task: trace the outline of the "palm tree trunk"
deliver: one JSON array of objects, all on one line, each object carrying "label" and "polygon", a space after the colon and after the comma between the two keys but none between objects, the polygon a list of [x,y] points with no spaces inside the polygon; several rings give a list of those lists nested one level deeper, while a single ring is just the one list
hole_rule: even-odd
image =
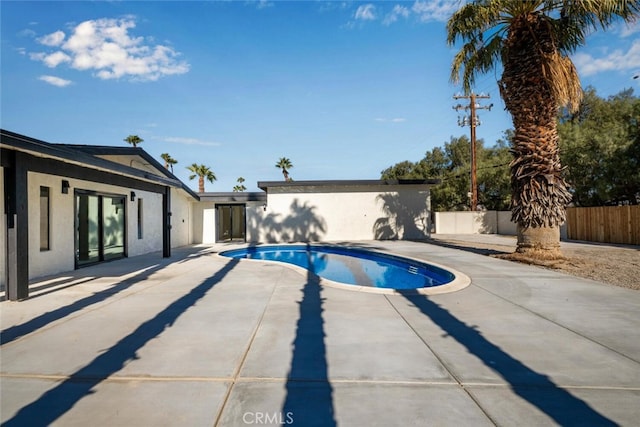
[{"label": "palm tree trunk", "polygon": [[204,183],[204,176],[199,176],[199,191],[200,193],[204,193],[205,192]]},{"label": "palm tree trunk", "polygon": [[[557,99],[544,77],[545,56],[555,49],[550,43],[544,44],[549,30],[530,16],[521,26],[514,25],[508,37],[508,54],[504,61],[504,71],[499,86],[506,106],[512,115],[515,131],[511,152],[514,157],[510,165],[511,173],[512,198],[511,202],[512,220],[518,224],[518,243],[517,252],[536,258],[552,259],[561,257],[559,227],[566,219],[565,205],[572,199],[563,178],[558,148],[557,119]],[[534,33],[540,47],[533,55],[530,48],[530,39]]]}]

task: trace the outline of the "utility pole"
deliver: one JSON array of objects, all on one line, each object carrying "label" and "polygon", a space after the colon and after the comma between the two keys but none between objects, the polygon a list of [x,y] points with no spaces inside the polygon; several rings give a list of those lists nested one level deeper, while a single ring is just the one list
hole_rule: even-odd
[{"label": "utility pole", "polygon": [[469,111],[469,115],[458,118],[458,123],[461,127],[470,126],[471,144],[471,211],[477,211],[477,182],[476,171],[477,167],[476,152],[476,126],[480,126],[481,122],[476,114],[476,110],[483,109],[491,110],[493,104],[486,106],[481,106],[477,103],[477,99],[487,99],[491,96],[480,93],[479,95],[472,93],[468,96],[459,94],[454,95],[454,99],[469,99],[469,105],[464,105],[458,104],[452,107],[458,111],[462,109]]}]

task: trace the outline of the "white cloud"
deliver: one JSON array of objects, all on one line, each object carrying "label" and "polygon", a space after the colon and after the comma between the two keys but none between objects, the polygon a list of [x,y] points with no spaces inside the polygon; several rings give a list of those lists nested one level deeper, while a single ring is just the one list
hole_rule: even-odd
[{"label": "white cloud", "polygon": [[640,22],[636,21],[637,22],[628,23],[622,22],[618,23],[613,27],[613,31],[618,34],[623,38],[628,37],[640,32]]},{"label": "white cloud", "polygon": [[406,122],[406,118],[376,118],[375,121],[384,123],[388,122],[393,123],[399,123]]},{"label": "white cloud", "polygon": [[257,8],[260,9],[262,9],[274,6],[274,3],[270,2],[272,1],[264,0],[258,0],[257,4]]},{"label": "white cloud", "polygon": [[37,34],[34,30],[30,29],[24,29],[17,33],[19,37],[24,37],[31,38],[35,37]]},{"label": "white cloud", "polygon": [[56,32],[49,34],[37,39],[38,42],[46,46],[59,46],[64,40],[66,34],[62,31],[56,31]]},{"label": "white cloud", "polygon": [[85,21],[76,26],[66,40],[64,32],[58,31],[37,39],[42,45],[61,48],[53,53],[32,53],[31,58],[42,62],[53,69],[62,63],[69,63],[72,68],[80,70],[94,70],[96,76],[102,79],[116,79],[125,77],[133,80],[154,81],[164,76],[189,72],[189,64],[177,58],[181,55],[170,47],[162,45],[149,45],[143,37],[133,37],[128,32],[137,26],[132,18],[118,19],[103,19]]},{"label": "white cloud", "polygon": [[[456,10],[457,10],[464,4],[466,0],[415,0],[413,4],[409,7],[405,4],[395,4],[392,9],[385,14],[381,24],[388,26],[396,22],[400,19],[413,19],[424,23],[437,21],[438,22],[446,22]],[[381,2],[375,5],[371,3],[361,5],[356,9],[355,16],[355,21],[373,21],[378,19],[379,15],[383,14],[382,9],[388,10],[386,2]],[[349,28],[355,28],[355,23],[351,20],[346,26]]]},{"label": "white cloud", "polygon": [[39,60],[41,61],[50,68],[54,68],[63,62],[67,62],[71,61],[71,57],[61,51],[57,51],[53,53],[48,55],[44,53],[38,53],[30,55],[31,59]]},{"label": "white cloud", "polygon": [[215,142],[204,141],[196,138],[182,137],[167,137],[163,140],[171,143],[175,143],[189,145],[212,146],[219,146],[222,144]]},{"label": "white cloud", "polygon": [[395,5],[391,12],[386,15],[383,21],[383,25],[389,25],[397,21],[400,17],[404,18],[408,18],[410,14],[410,10],[407,7],[399,5]]},{"label": "white cloud", "polygon": [[66,80],[58,77],[47,75],[43,75],[38,78],[38,79],[45,82],[55,86],[62,87],[68,86],[72,83],[70,80]]},{"label": "white cloud", "polygon": [[596,58],[589,54],[585,53],[578,53],[574,55],[572,59],[580,74],[586,76],[593,75],[601,72],[612,71],[634,71],[640,68],[640,39],[635,39],[626,52],[620,49],[617,49],[600,58]]},{"label": "white cloud", "polygon": [[415,13],[420,21],[425,22],[435,21],[446,22],[456,10],[458,10],[462,5],[460,0],[455,1],[451,0],[417,0],[413,5],[411,9],[413,13]]},{"label": "white cloud", "polygon": [[364,5],[360,5],[357,9],[355,13],[355,20],[376,20],[375,10],[375,6],[372,4],[366,4]]}]

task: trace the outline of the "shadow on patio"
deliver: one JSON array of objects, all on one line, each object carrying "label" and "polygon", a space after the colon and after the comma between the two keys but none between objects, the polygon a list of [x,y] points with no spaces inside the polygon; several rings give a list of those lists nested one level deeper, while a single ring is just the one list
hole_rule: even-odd
[{"label": "shadow on patio", "polygon": [[56,386],[43,394],[36,400],[21,409],[3,425],[8,426],[49,426],[62,416],[86,396],[92,393],[93,388],[106,379],[123,368],[127,362],[138,358],[137,351],[143,347],[151,340],[157,337],[174,324],[178,318],[201,299],[233,269],[238,264],[238,259],[232,259],[212,276],[193,288],[190,292],[173,302],[151,319],[142,324],[128,335]]},{"label": "shadow on patio", "polygon": [[[321,290],[318,276],[311,272],[312,259],[308,254],[310,267],[307,274],[307,280],[303,290],[303,297],[299,304],[299,316],[293,350],[291,365],[286,384],[287,395],[282,408],[283,417],[289,416],[296,425],[327,427],[336,426],[333,403],[333,390],[328,378],[328,366],[326,356],[325,338]],[[314,262],[323,262],[322,257]]]},{"label": "shadow on patio", "polygon": [[474,327],[466,324],[425,296],[408,294],[403,296],[437,325],[448,335],[464,346],[469,352],[507,381],[513,391],[519,396],[537,408],[559,425],[568,426],[582,426],[586,425],[613,426],[617,424],[595,410],[582,400],[576,397],[566,390],[557,386],[549,377],[530,368],[488,340]]}]

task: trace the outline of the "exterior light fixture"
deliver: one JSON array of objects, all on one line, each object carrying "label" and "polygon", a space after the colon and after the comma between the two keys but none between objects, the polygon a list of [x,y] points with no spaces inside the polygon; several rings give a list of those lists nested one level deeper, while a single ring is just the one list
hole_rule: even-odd
[{"label": "exterior light fixture", "polygon": [[262,206],[264,211],[268,210],[267,209],[267,204],[265,203],[264,202],[263,206]]},{"label": "exterior light fixture", "polygon": [[70,184],[68,180],[62,180],[61,193],[64,194],[68,194],[70,186]]},{"label": "exterior light fixture", "polygon": [[136,194],[134,193],[136,192],[131,191],[130,194],[130,200],[131,202],[135,201]]}]

